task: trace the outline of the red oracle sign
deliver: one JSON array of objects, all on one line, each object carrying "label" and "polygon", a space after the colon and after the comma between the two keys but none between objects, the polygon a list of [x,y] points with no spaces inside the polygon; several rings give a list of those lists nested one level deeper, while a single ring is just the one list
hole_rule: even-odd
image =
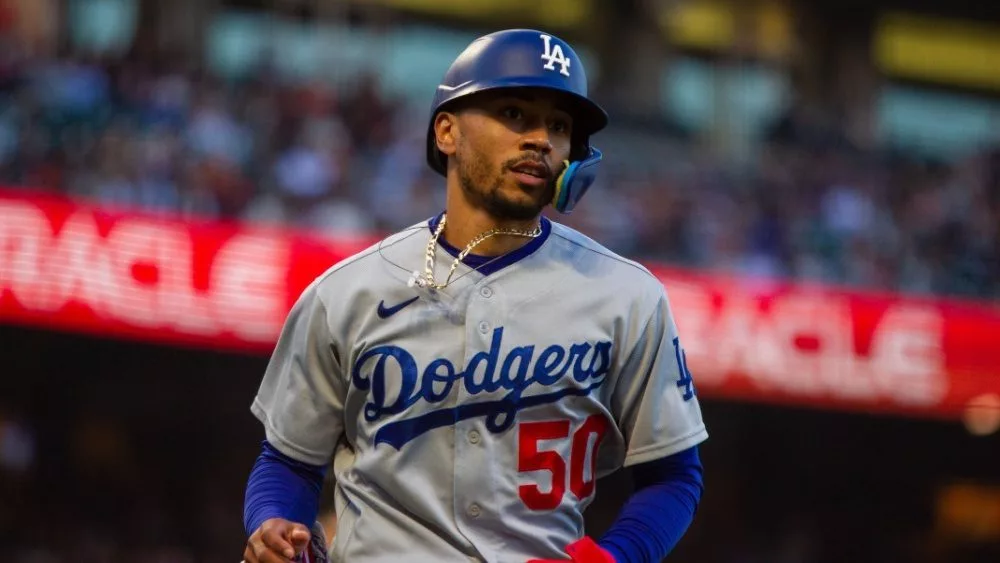
[{"label": "red oracle sign", "polygon": [[874,411],[955,416],[972,400],[984,394],[1000,393],[1000,349],[996,346],[1000,327],[1000,309],[988,305],[837,290],[829,287],[765,283],[662,269],[656,271],[666,283],[673,311],[695,381],[716,396],[740,398],[752,397],[770,402],[837,407]]},{"label": "red oracle sign", "polygon": [[[376,239],[328,239],[289,229],[272,229],[99,209],[60,198],[0,192],[0,321],[167,343],[267,354],[272,349],[285,317],[302,290],[328,267],[374,243]],[[1000,395],[1000,309],[992,304],[848,291],[826,286],[765,282],[653,266],[652,270],[665,284],[694,386],[704,396],[821,407],[953,417],[975,398]]]},{"label": "red oracle sign", "polygon": [[[323,241],[288,235],[285,231],[247,228],[231,224],[185,222],[146,215],[110,213],[56,199],[17,199],[0,197],[0,318],[38,325],[167,342],[205,345],[229,349],[270,350],[293,301],[309,280],[302,278],[317,275],[325,268],[362,247],[362,242],[341,242],[327,250]],[[293,273],[291,264],[307,266]]]}]

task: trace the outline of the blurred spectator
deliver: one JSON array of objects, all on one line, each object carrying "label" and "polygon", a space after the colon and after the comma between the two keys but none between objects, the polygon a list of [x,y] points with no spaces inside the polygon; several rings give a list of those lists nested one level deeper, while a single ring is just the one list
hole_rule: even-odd
[{"label": "blurred spectator", "polygon": [[223,94],[210,88],[203,93],[193,109],[185,133],[185,141],[196,158],[215,159],[236,165],[245,165],[250,155],[252,140],[243,124],[236,121]]}]

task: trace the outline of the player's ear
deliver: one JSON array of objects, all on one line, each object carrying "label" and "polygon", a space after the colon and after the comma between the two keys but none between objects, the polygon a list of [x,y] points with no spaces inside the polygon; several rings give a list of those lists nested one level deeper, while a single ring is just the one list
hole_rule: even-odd
[{"label": "player's ear", "polygon": [[457,115],[449,112],[440,112],[435,116],[434,127],[436,142],[438,149],[447,156],[453,155],[456,151],[457,144],[456,140],[459,133]]}]

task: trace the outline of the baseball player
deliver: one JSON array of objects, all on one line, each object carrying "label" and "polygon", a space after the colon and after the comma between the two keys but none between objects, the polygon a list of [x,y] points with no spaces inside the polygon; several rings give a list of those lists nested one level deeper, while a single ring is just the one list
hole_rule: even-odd
[{"label": "baseball player", "polygon": [[[591,185],[602,155],[589,141],[607,122],[607,113],[587,97],[587,80],[579,57],[565,41],[541,31],[504,30],[476,39],[452,64],[435,94],[427,135],[428,164],[446,178],[446,209],[330,268],[304,291],[289,314],[251,410],[263,424],[267,439],[248,480],[245,503],[246,562],[276,563],[294,560],[305,553],[324,558],[308,548],[324,471],[331,459],[336,481],[337,528],[329,558],[345,562],[653,562],[664,558],[689,526],[702,493],[702,470],[696,448],[708,436],[663,285],[649,271],[541,214],[547,205],[569,213]],[[582,512],[594,497],[596,479],[624,466],[632,469],[637,489],[603,537],[586,537]]]}]

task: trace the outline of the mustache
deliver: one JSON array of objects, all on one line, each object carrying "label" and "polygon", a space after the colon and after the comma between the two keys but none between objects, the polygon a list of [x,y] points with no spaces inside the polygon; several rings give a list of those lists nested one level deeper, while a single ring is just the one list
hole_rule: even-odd
[{"label": "mustache", "polygon": [[553,172],[552,167],[548,164],[543,156],[539,153],[527,153],[527,154],[509,160],[504,163],[504,169],[511,170],[522,164],[531,164],[537,166],[543,167],[546,175],[550,178],[553,176]]}]

